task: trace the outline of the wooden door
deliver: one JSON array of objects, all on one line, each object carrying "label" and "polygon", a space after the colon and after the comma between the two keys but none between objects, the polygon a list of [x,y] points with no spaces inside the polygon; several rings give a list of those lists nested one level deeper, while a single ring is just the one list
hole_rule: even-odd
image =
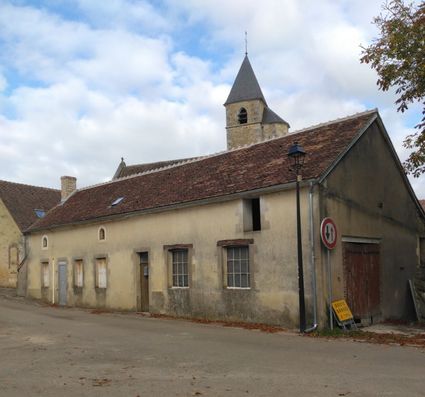
[{"label": "wooden door", "polygon": [[367,320],[373,323],[373,317],[379,315],[380,311],[380,277],[379,244],[351,243],[344,243],[344,266],[345,288],[345,294],[347,302],[353,313],[355,320]]},{"label": "wooden door", "polygon": [[140,298],[141,296],[140,303],[141,301],[140,307],[141,312],[149,312],[149,256],[148,252],[139,252],[140,262]]}]

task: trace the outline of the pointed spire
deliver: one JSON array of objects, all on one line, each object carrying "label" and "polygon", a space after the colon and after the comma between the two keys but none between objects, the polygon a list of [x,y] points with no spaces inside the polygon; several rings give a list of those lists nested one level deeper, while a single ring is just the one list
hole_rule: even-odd
[{"label": "pointed spire", "polygon": [[260,87],[251,65],[247,55],[246,54],[229,95],[224,105],[249,100],[261,100],[267,105],[266,101]]}]

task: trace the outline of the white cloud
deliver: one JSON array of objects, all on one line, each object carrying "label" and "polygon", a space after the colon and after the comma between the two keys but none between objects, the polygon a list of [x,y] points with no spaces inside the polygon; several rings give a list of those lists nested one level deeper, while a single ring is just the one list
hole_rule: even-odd
[{"label": "white cloud", "polygon": [[[260,6],[255,1],[195,0],[165,0],[159,8],[154,2],[125,0],[91,1],[76,0],[73,19],[44,8],[16,6],[6,1],[0,3],[0,146],[1,178],[36,184],[58,186],[60,174],[75,174],[81,186],[98,182],[112,176],[122,155],[129,164],[171,158],[186,157],[218,151],[225,147],[225,114],[223,105],[242,60],[244,49],[244,30],[248,31],[250,59],[271,108],[289,122],[294,130],[378,106],[399,154],[404,159],[408,154],[402,146],[403,137],[412,130],[406,115],[395,113],[394,94],[377,91],[375,74],[368,66],[359,64],[360,44],[366,44],[377,31],[369,21],[379,12],[381,1],[319,0],[264,0]],[[419,195],[425,197],[425,186],[416,179],[414,185]]]},{"label": "white cloud", "polygon": [[149,2],[141,0],[134,1],[120,0],[110,0],[106,1],[102,0],[77,0],[78,8],[95,26],[99,26],[111,28],[117,28],[134,29],[138,31],[150,32],[150,33],[167,30],[171,24],[161,12],[155,9]]}]

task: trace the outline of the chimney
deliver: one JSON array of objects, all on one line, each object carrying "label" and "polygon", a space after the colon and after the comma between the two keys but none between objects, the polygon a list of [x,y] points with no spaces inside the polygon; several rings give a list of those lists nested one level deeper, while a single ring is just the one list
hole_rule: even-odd
[{"label": "chimney", "polygon": [[62,176],[61,179],[61,200],[63,201],[67,199],[76,189],[76,183],[77,179],[75,177],[69,176]]}]

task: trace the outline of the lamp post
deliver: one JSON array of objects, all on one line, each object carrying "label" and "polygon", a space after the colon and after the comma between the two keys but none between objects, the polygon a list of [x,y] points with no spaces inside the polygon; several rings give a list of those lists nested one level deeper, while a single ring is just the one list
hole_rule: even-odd
[{"label": "lamp post", "polygon": [[299,184],[302,179],[301,174],[301,169],[303,166],[306,153],[302,147],[296,142],[289,148],[288,157],[290,158],[292,167],[291,168],[296,174],[296,201],[297,223],[297,245],[298,267],[299,300],[299,319],[300,331],[301,333],[305,332],[306,326],[305,304],[304,287],[303,264],[302,248],[301,229],[300,197]]}]

